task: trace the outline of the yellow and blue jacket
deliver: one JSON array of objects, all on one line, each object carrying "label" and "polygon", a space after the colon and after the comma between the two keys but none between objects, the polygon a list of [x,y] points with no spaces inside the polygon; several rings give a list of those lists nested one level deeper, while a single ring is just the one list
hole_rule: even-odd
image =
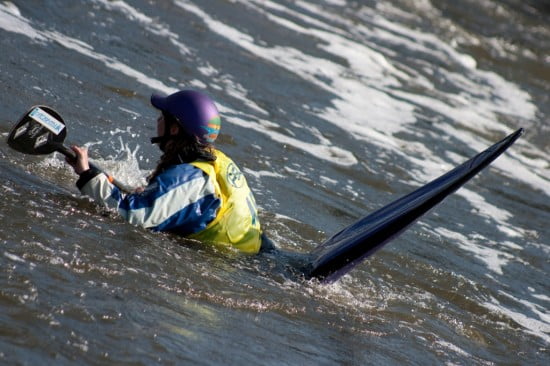
[{"label": "yellow and blue jacket", "polygon": [[216,161],[210,162],[198,161],[187,164],[174,165],[166,169],[153,179],[143,192],[126,194],[110,182],[109,177],[97,170],[92,169],[82,173],[76,185],[84,195],[89,196],[97,202],[115,210],[130,223],[156,231],[164,231],[176,233],[184,236],[219,245],[230,246],[244,253],[258,253],[261,245],[261,230],[254,198],[244,176],[232,160],[220,151],[215,150]]}]

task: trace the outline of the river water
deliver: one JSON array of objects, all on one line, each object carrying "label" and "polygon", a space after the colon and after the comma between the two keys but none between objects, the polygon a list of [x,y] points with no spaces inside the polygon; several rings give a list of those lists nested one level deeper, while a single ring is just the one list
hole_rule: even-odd
[{"label": "river water", "polygon": [[240,164],[256,196],[265,232],[285,251],[306,252],[348,224],[433,179],[521,126],[527,132],[497,161],[398,238],[331,286],[292,277],[286,261],[274,255],[235,256],[169,235],[151,233],[132,226],[81,196],[74,186],[76,178],[59,156],[24,156],[0,142],[0,364],[40,364],[365,365],[425,364],[441,365],[546,365],[550,363],[550,10],[549,1],[495,0],[430,1],[322,0],[317,1],[253,0],[128,0],[0,1],[0,132],[4,139],[17,119],[33,104],[46,104],[56,109],[69,125],[67,142],[88,145],[95,160],[128,184],[141,185],[160,155],[147,141],[155,134],[156,111],[149,105],[149,94],[188,88],[205,90],[216,100],[224,118],[218,146]]}]

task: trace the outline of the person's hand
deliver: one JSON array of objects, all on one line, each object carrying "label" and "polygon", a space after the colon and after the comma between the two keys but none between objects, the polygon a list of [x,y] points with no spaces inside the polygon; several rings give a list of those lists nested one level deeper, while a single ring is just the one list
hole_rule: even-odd
[{"label": "person's hand", "polygon": [[67,163],[74,169],[75,173],[79,174],[79,175],[86,171],[90,169],[88,158],[88,150],[75,145],[71,146],[71,148],[76,154],[76,159],[72,160],[73,159],[66,158]]}]

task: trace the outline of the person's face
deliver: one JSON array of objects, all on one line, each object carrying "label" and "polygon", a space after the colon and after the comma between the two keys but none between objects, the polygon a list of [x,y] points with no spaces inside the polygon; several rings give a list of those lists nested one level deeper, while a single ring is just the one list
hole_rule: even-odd
[{"label": "person's face", "polygon": [[[167,127],[166,124],[163,114],[159,114],[161,115],[157,118],[157,136],[164,136]],[[177,135],[179,131],[179,126],[178,128],[177,124],[172,124],[170,127],[170,135]]]},{"label": "person's face", "polygon": [[165,128],[166,127],[165,124],[164,117],[161,113],[160,115],[157,119],[157,136],[164,136]]}]

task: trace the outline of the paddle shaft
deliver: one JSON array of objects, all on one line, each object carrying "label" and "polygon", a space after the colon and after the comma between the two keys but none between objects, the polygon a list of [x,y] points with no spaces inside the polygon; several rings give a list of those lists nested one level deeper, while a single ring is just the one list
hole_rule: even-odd
[{"label": "paddle shaft", "polygon": [[[56,150],[71,160],[75,161],[77,158],[76,153],[72,149],[61,143],[56,144]],[[132,190],[127,187],[121,182],[117,180],[113,177],[109,175],[109,181],[122,191],[126,193],[131,193]],[[95,165],[89,161],[89,166],[90,168],[99,170],[103,172],[103,170]]]}]

